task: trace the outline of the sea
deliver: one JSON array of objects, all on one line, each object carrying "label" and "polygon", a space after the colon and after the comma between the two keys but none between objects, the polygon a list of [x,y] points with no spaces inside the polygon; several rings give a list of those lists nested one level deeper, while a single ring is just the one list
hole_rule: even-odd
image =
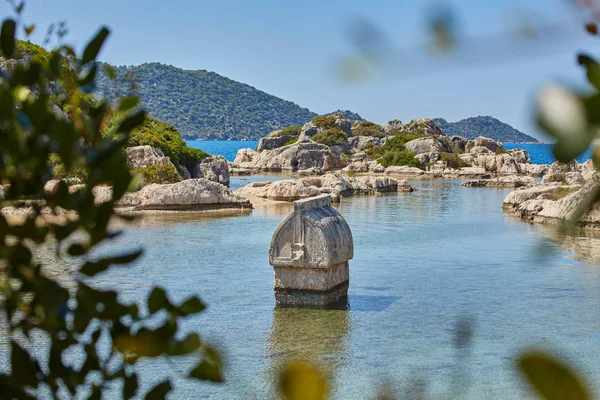
[{"label": "sea", "polygon": [[[182,379],[195,361],[190,357],[180,357],[172,361],[140,359],[135,366],[141,374],[142,393],[168,375],[174,379],[173,399],[263,399],[280,398],[276,388],[280,366],[292,359],[311,360],[328,376],[331,399],[373,399],[386,392],[400,398],[523,399],[537,398],[518,373],[518,358],[528,351],[545,351],[575,369],[595,394],[600,392],[600,234],[587,232],[563,233],[553,226],[533,225],[503,212],[500,205],[511,190],[461,187],[460,180],[410,180],[416,192],[347,197],[336,206],[353,231],[354,257],[350,262],[350,283],[347,307],[334,310],[276,308],[273,292],[273,270],[267,259],[271,237],[279,223],[292,211],[292,204],[255,208],[251,213],[226,215],[179,213],[145,215],[124,228],[125,233],[103,247],[99,253],[112,254],[143,247],[146,253],[131,266],[110,269],[87,283],[102,288],[116,288],[122,300],[143,305],[152,286],[165,287],[174,303],[197,294],[208,307],[199,315],[178,322],[182,332],[199,332],[203,342],[216,346],[223,358],[225,383],[215,384]],[[238,148],[256,146],[256,142],[200,142],[189,144],[232,160]],[[517,145],[529,149],[535,162],[552,162],[549,145]],[[249,177],[232,177],[231,188],[238,188],[250,182],[283,179],[285,175],[257,175]]]},{"label": "sea", "polygon": [[[244,148],[250,148],[255,149],[259,141],[199,141],[193,140],[186,143],[193,148],[199,148],[211,154],[220,155],[224,156],[229,161],[233,161],[239,149]],[[504,147],[508,150],[519,148],[527,150],[529,152],[532,164],[550,164],[555,161],[552,151],[553,144],[504,144]],[[591,148],[577,159],[581,163],[591,158],[592,151]]]}]

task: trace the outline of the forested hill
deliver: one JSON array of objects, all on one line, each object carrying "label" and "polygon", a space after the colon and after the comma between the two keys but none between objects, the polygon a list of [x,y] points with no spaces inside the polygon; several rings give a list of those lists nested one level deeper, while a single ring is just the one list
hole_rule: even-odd
[{"label": "forested hill", "polygon": [[539,142],[537,139],[522,132],[505,123],[502,122],[490,116],[478,116],[465,119],[452,123],[447,122],[445,119],[439,118],[435,119],[436,124],[446,132],[449,136],[462,136],[469,139],[473,139],[479,136],[483,136],[491,138],[504,143],[516,143]]},{"label": "forested hill", "polygon": [[185,139],[257,139],[276,129],[294,125],[301,125],[309,121],[317,114],[292,102],[284,100],[256,89],[250,86],[205,70],[189,71],[158,63],[148,63],[138,66],[124,67],[116,67],[118,78],[116,84],[108,79],[104,72],[104,68],[99,68],[98,94],[113,98],[119,89],[121,94],[128,93],[128,88],[134,83],[136,94],[141,98],[143,107],[153,116],[174,125]]}]

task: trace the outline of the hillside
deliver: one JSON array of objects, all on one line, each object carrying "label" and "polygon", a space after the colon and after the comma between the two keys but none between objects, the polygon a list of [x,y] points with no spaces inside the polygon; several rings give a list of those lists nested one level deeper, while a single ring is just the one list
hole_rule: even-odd
[{"label": "hillside", "polygon": [[98,81],[98,94],[113,98],[119,88],[122,92],[127,92],[133,83],[137,95],[142,99],[142,106],[153,116],[174,125],[185,139],[256,139],[273,130],[292,125],[300,125],[312,119],[316,114],[291,102],[283,100],[244,84],[205,70],[189,71],[157,63],[150,63],[131,67],[117,67],[118,80],[116,85],[102,73]]},{"label": "hillside", "polygon": [[496,119],[490,116],[478,116],[465,119],[452,123],[447,122],[445,119],[439,118],[435,119],[436,124],[446,132],[449,136],[462,136],[469,139],[473,139],[479,136],[485,136],[499,141],[505,143],[513,143],[540,142],[535,138],[519,131],[511,126]]}]

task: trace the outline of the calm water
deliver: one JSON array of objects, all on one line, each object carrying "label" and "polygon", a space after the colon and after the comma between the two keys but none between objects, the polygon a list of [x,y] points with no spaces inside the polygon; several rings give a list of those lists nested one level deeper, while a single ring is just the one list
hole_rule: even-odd
[{"label": "calm water", "polygon": [[[339,208],[353,231],[356,257],[350,262],[351,274],[348,310],[333,311],[274,309],[272,268],[268,265],[268,246],[274,229],[290,210],[290,205],[269,209],[255,209],[250,215],[223,217],[200,216],[191,214],[144,217],[108,250],[144,246],[147,251],[142,260],[130,267],[118,269],[102,275],[98,285],[118,288],[125,300],[141,302],[152,285],[165,286],[175,301],[198,293],[210,307],[203,314],[185,322],[182,328],[200,332],[205,341],[219,344],[227,359],[226,385],[195,384],[178,380],[174,398],[273,398],[274,372],[281,361],[290,357],[305,357],[315,360],[331,373],[335,400],[371,398],[384,383],[403,391],[416,378],[422,378],[429,394],[447,393],[456,376],[464,377],[465,398],[514,399],[529,396],[513,369],[517,352],[530,347],[549,348],[572,361],[591,382],[600,382],[600,235],[558,237],[553,228],[529,225],[502,213],[500,206],[507,190],[462,188],[457,181],[412,181],[418,192],[343,199]],[[460,374],[456,370],[458,355],[453,346],[453,332],[456,320],[465,315],[475,319],[474,341]],[[159,361],[140,363],[146,385],[165,375],[180,376],[189,368],[189,360],[183,359],[172,365]],[[550,257],[541,257],[540,243],[556,240]],[[233,186],[242,184],[234,178]]]},{"label": "calm water", "polygon": [[[233,161],[238,150],[242,148],[250,148],[255,149],[258,143],[257,141],[187,141],[188,145],[192,147],[199,148],[211,154],[222,155],[229,161]],[[506,144],[503,146],[507,149],[521,148],[528,150],[533,164],[550,164],[555,161],[552,151],[552,144]],[[591,149],[577,159],[580,163],[584,162],[591,158]]]}]

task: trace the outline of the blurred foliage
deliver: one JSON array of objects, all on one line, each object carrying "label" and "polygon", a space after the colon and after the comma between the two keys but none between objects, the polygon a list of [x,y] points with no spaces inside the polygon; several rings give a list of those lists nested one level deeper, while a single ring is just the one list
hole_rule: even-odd
[{"label": "blurred foliage", "polygon": [[135,169],[134,173],[140,174],[142,179],[142,185],[153,184],[159,184],[172,183],[179,182],[181,179],[174,167],[170,164],[161,165],[155,164],[157,165],[150,165],[146,167],[142,168]]},{"label": "blurred foliage", "polygon": [[[182,336],[179,329],[180,320],[206,308],[199,298],[193,296],[179,304],[172,303],[163,289],[153,288],[145,307],[120,302],[116,291],[96,289],[88,280],[109,269],[129,264],[142,256],[142,250],[104,257],[94,255],[98,246],[118,236],[120,232],[108,227],[115,218],[114,206],[132,184],[132,175],[127,167],[124,150],[132,131],[145,122],[145,112],[132,109],[136,102],[127,98],[117,101],[121,115],[110,138],[102,136],[103,127],[111,120],[112,109],[108,101],[86,102],[85,97],[94,90],[98,66],[95,60],[109,34],[103,27],[89,42],[82,53],[77,56],[73,48],[63,45],[51,52],[48,58],[36,56],[17,59],[20,48],[14,37],[22,30],[27,37],[35,27],[23,24],[20,14],[24,3],[14,4],[16,18],[4,19],[0,33],[1,66],[0,71],[0,127],[4,139],[0,151],[0,179],[6,187],[2,206],[22,207],[17,199],[30,196],[39,199],[56,215],[62,209],[77,212],[74,218],[44,218],[40,204],[34,203],[23,219],[11,220],[0,213],[0,323],[10,350],[1,353],[2,363],[11,369],[0,375],[1,398],[140,398],[139,378],[133,364],[141,358],[192,356],[199,360],[188,376],[195,379],[222,381],[219,356],[194,333]],[[77,268],[66,270],[67,279],[50,274],[55,265],[36,262],[34,254],[41,246],[54,246],[58,260],[68,257],[77,263]],[[70,195],[66,184],[63,180],[47,193],[43,190],[58,164],[66,175],[80,170],[86,186]],[[101,184],[112,186],[112,199],[96,205],[92,189]],[[148,391],[146,398],[162,398],[172,389],[171,381],[167,379]],[[74,360],[73,350],[81,350],[81,359]],[[61,41],[66,31],[61,28],[56,33]],[[70,112],[66,116],[60,111],[68,108]]]}]

